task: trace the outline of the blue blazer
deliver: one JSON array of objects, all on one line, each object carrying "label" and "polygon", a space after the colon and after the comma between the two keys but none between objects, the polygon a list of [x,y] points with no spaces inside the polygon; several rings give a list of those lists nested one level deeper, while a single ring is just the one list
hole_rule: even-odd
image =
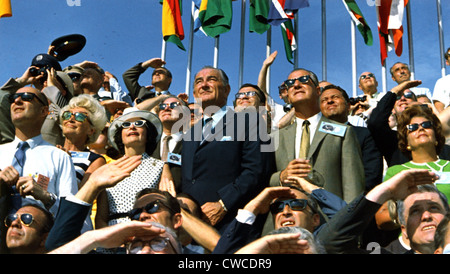
[{"label": "blue blazer", "polygon": [[197,124],[188,131],[183,138],[182,151],[182,181],[181,186],[182,192],[190,194],[202,205],[208,202],[216,202],[222,200],[228,211],[224,219],[215,226],[219,231],[235,217],[238,209],[242,207],[253,198],[268,185],[269,176],[273,171],[274,152],[261,152],[262,147],[271,141],[267,139],[262,140],[258,127],[260,117],[255,113],[250,114],[236,113],[230,108],[215,127],[214,133],[206,137],[209,141],[202,142],[195,137],[201,136],[201,124]]},{"label": "blue blazer", "polygon": [[57,213],[53,227],[50,231],[45,244],[45,248],[50,251],[59,247],[73,240],[81,235],[81,231],[85,220],[90,212],[91,206],[83,205],[68,201],[64,197],[60,201],[60,205]]}]

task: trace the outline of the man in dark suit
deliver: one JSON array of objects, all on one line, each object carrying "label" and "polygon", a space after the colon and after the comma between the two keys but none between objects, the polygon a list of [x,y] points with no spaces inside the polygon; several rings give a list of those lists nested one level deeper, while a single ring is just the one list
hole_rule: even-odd
[{"label": "man in dark suit", "polygon": [[[195,76],[193,93],[196,100],[203,107],[203,120],[196,124],[183,136],[182,163],[182,191],[191,195],[199,202],[208,222],[221,232],[232,221],[238,210],[267,186],[267,177],[264,172],[269,171],[268,163],[271,152],[262,152],[263,146],[257,127],[260,117],[255,113],[236,113],[226,106],[228,96],[230,92],[230,88],[227,75],[220,69],[212,67],[204,67]],[[265,131],[260,130],[261,134]]]},{"label": "man in dark suit", "polygon": [[[357,138],[361,149],[366,181],[366,186],[365,190],[368,191],[378,184],[382,182],[383,170],[383,158],[374,141],[368,128],[353,126]],[[331,85],[327,85],[322,90],[320,98],[320,108],[323,115],[329,119],[345,124],[348,124],[348,118],[350,107],[350,100],[346,91],[339,86]]]}]

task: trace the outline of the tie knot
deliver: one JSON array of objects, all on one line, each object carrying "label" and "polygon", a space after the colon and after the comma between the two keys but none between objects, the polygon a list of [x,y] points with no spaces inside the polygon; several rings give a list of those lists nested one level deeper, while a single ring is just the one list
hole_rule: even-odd
[{"label": "tie knot", "polygon": [[303,123],[303,127],[308,126],[309,126],[310,122],[307,120],[306,119]]},{"label": "tie knot", "polygon": [[209,123],[212,119],[211,117],[204,119],[204,123],[203,124],[205,125]]},{"label": "tie knot", "polygon": [[19,150],[24,150],[28,148],[29,148],[29,144],[25,141],[23,141],[19,143],[17,147]]},{"label": "tie knot", "polygon": [[166,135],[163,139],[163,141],[168,141],[173,137],[170,135]]}]

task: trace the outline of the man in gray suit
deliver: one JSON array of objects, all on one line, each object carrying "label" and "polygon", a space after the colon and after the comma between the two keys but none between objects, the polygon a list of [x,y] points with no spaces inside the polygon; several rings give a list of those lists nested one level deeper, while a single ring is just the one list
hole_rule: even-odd
[{"label": "man in gray suit", "polygon": [[[273,139],[277,148],[275,155],[277,172],[271,175],[270,186],[276,186],[289,182],[289,178],[294,176],[310,178],[313,183],[327,190],[348,202],[364,191],[365,183],[365,177],[360,148],[356,136],[352,127],[330,120],[322,116],[319,105],[320,88],[318,84],[317,76],[312,72],[305,69],[295,69],[289,75],[285,82],[288,92],[288,98],[295,110],[296,119],[294,123],[273,133]],[[304,120],[308,125],[304,126]]]}]

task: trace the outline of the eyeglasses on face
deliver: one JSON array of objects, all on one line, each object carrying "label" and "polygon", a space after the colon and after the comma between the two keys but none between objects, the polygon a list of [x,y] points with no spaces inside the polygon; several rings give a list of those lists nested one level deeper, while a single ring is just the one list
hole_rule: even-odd
[{"label": "eyeglasses on face", "polygon": [[235,96],[236,99],[240,99],[244,97],[252,97],[257,95],[259,94],[255,91],[246,91],[248,92],[244,92],[236,93]]},{"label": "eyeglasses on face", "polygon": [[131,220],[139,220],[141,213],[145,211],[145,212],[149,214],[153,214],[157,212],[161,209],[161,206],[165,206],[170,211],[173,213],[174,211],[162,201],[158,199],[159,200],[154,201],[149,203],[143,207],[134,209],[130,211],[128,215]]},{"label": "eyeglasses on face", "polygon": [[121,128],[130,128],[133,124],[136,127],[143,127],[145,125],[146,121],[144,120],[137,120],[135,121],[127,121],[123,122],[121,126],[123,127]]},{"label": "eyeglasses on face", "polygon": [[307,200],[303,199],[287,199],[289,200],[276,201],[270,205],[270,210],[273,215],[283,211],[286,205],[289,205],[290,208],[295,211],[301,211],[305,210],[308,204]]},{"label": "eyeglasses on face", "polygon": [[132,242],[127,245],[127,253],[130,254],[140,254],[145,245],[144,244],[144,243],[148,243],[148,245],[152,250],[156,252],[160,252],[164,250],[169,244],[176,253],[176,250],[173,246],[169,238],[167,237],[156,237],[152,239],[152,240],[144,242],[140,241],[136,241]]},{"label": "eyeglasses on face", "polygon": [[67,120],[71,119],[72,116],[74,116],[75,120],[81,123],[87,120],[89,121],[87,122],[91,123],[89,119],[88,119],[88,115],[85,114],[81,112],[75,112],[65,111],[64,113],[63,111],[62,118],[63,120]]},{"label": "eyeglasses on face", "polygon": [[4,223],[6,227],[10,227],[12,223],[13,222],[19,218],[20,221],[22,225],[29,226],[33,223],[34,218],[33,218],[32,214],[28,213],[23,213],[25,214],[11,214],[6,217],[4,221]]},{"label": "eyeglasses on face", "polygon": [[47,104],[40,99],[36,94],[32,93],[25,92],[23,93],[16,93],[11,95],[10,98],[10,102],[11,104],[15,102],[16,99],[20,97],[22,101],[24,101],[31,102],[35,97],[42,105],[46,106],[49,104]]},{"label": "eyeglasses on face", "polygon": [[374,78],[374,74],[370,73],[369,74],[365,74],[360,76],[361,81],[362,80],[368,77],[373,78]]},{"label": "eyeglasses on face", "polygon": [[171,109],[173,109],[180,105],[180,103],[178,102],[173,102],[169,103],[163,103],[159,104],[159,108],[162,110],[166,109],[168,107]]},{"label": "eyeglasses on face", "polygon": [[408,124],[407,126],[406,126],[409,132],[413,132],[419,129],[419,125],[420,126],[425,129],[433,128],[432,127],[433,125],[431,121],[425,121],[421,123]]},{"label": "eyeglasses on face", "polygon": [[305,75],[294,79],[289,79],[285,80],[284,84],[285,84],[287,88],[289,88],[293,86],[297,80],[301,82],[299,83],[306,83],[310,80],[310,76],[309,75]]},{"label": "eyeglasses on face", "polygon": [[414,93],[410,92],[409,93],[405,93],[402,95],[397,95],[397,100],[399,100],[403,97],[402,96],[406,99],[415,99],[415,97]]}]

